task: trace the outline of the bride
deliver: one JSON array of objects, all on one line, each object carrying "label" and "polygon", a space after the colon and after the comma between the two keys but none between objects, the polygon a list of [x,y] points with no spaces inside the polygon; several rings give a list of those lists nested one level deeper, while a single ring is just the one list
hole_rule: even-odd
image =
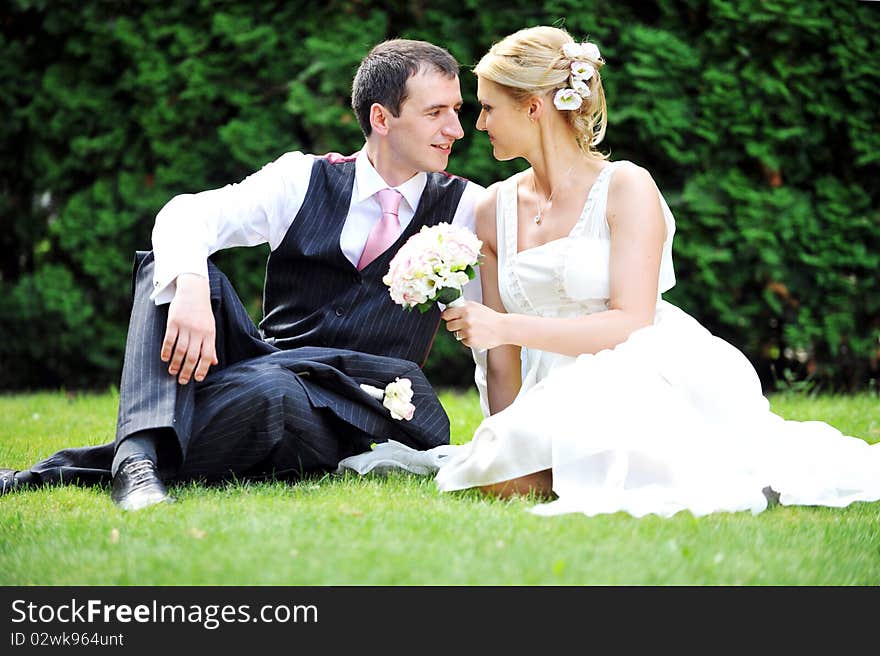
[{"label": "bride", "polygon": [[488,134],[496,160],[524,157],[532,167],[490,187],[476,214],[477,234],[484,244],[481,271],[483,302],[447,308],[442,315],[457,339],[476,350],[487,349],[486,388],[480,393],[489,413],[467,445],[443,448],[435,481],[443,492],[475,487],[499,496],[532,492],[555,500],[532,509],[539,514],[623,512],[669,516],[685,509],[698,516],[719,511],[763,511],[769,502],[835,506],[880,499],[880,449],[819,422],[792,422],[771,413],[755,370],[739,350],[711,334],[687,314],[660,297],[675,284],[672,259],[674,218],[648,171],[628,161],[611,162],[595,149],[605,134],[607,112],[600,73],[603,62],[596,44],[575,42],[564,29],[537,27],[515,32],[492,47],[475,68],[481,112],[476,127]]}]

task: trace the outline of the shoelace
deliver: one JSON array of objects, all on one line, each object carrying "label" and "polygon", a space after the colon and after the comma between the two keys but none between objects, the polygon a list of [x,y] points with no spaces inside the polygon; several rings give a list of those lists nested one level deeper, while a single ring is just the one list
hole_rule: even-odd
[{"label": "shoelace", "polygon": [[149,460],[145,459],[136,461],[126,466],[125,470],[128,475],[132,478],[133,484],[136,487],[151,480],[151,475],[155,470],[155,465]]}]

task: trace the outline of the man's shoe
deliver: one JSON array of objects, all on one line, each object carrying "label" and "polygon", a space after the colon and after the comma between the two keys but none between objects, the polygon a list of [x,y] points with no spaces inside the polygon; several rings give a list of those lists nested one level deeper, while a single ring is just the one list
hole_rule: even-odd
[{"label": "man's shoe", "polygon": [[115,504],[123,510],[139,510],[160,503],[173,501],[168,495],[167,490],[159,476],[155,463],[146,456],[141,454],[128,456],[121,464],[112,482],[111,498]]},{"label": "man's shoe", "polygon": [[762,491],[768,503],[768,508],[772,508],[778,506],[780,498],[780,493],[776,491],[770,486],[766,486]]},{"label": "man's shoe", "polygon": [[14,477],[18,470],[0,468],[0,496],[10,492],[17,487],[16,482]]}]

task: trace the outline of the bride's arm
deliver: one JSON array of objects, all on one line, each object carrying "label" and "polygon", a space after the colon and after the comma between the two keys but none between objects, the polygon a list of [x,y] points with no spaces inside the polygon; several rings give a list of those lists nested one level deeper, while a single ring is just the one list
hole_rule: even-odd
[{"label": "bride's arm", "polygon": [[665,224],[657,188],[649,173],[640,167],[628,166],[616,170],[610,184],[607,217],[611,232],[609,310],[580,317],[554,318],[498,313],[476,304],[467,304],[447,325],[452,330],[459,330],[467,345],[491,348],[501,344],[521,346],[574,356],[614,347],[626,340],[634,330],[652,324],[656,305],[662,245],[665,239]]},{"label": "bride's arm", "polygon": [[[483,259],[479,268],[484,304],[499,314],[506,314],[498,289],[496,205],[497,184],[490,186],[475,208],[475,221],[477,235],[483,243]],[[521,385],[521,372],[520,347],[509,344],[502,344],[489,349],[487,356],[487,389],[490,414],[494,414],[510,405],[518,393]]]}]

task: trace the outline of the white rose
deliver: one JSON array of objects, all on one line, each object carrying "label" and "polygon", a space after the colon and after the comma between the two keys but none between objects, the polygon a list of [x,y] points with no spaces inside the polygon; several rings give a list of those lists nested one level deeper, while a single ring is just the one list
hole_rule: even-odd
[{"label": "white rose", "polygon": [[411,420],[414,414],[415,407],[411,402],[413,395],[411,380],[406,378],[396,378],[394,382],[388,384],[385,389],[385,394],[382,405],[390,411],[392,418],[398,420]]},{"label": "white rose", "polygon": [[462,271],[458,271],[453,273],[451,277],[454,282],[454,286],[460,289],[469,282],[469,278],[466,272]]}]

